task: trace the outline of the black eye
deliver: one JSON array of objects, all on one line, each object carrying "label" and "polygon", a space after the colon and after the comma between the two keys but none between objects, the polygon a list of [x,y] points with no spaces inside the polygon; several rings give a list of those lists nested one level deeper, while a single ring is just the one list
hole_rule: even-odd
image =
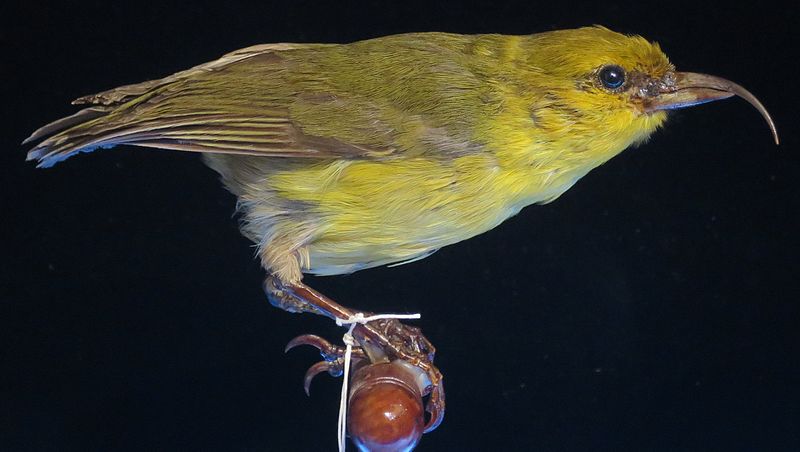
[{"label": "black eye", "polygon": [[599,79],[603,86],[609,89],[619,89],[625,82],[625,73],[624,69],[616,65],[603,66],[598,75]]}]

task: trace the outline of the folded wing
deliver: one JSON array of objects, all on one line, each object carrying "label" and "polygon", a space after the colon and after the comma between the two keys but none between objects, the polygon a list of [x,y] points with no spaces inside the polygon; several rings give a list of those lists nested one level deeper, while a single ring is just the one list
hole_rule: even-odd
[{"label": "folded wing", "polygon": [[[40,167],[48,167],[77,153],[124,144],[184,151],[269,156],[317,158],[375,158],[388,155],[395,151],[392,129],[377,119],[377,109],[358,100],[350,100],[325,92],[325,83],[310,84],[320,89],[310,91],[298,84],[289,62],[280,55],[298,49],[313,49],[324,45],[304,46],[288,44],[256,46],[231,53],[218,60],[160,79],[122,87],[77,99],[72,104],[91,105],[77,113],[44,126],[33,133],[24,143],[43,140],[28,152],[28,160],[38,160]],[[355,143],[322,134],[306,133],[301,119],[311,113],[319,117],[320,110],[327,115],[347,114],[360,116],[351,118],[370,143]],[[309,81],[307,77],[301,80],[306,87]]]}]

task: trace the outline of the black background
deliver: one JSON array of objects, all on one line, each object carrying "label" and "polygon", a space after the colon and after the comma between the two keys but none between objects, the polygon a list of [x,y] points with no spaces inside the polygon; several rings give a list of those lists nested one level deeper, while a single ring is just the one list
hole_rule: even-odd
[{"label": "black background", "polygon": [[784,142],[776,148],[756,111],[738,99],[679,112],[647,145],[627,151],[589,175],[553,204],[528,208],[493,231],[406,266],[370,270],[347,276],[307,279],[310,284],[346,304],[376,311],[422,313],[421,327],[440,350],[436,362],[447,378],[448,411],[442,427],[424,438],[418,450],[797,450],[800,445],[797,276],[798,234],[797,32],[798,12],[759,1],[740,7],[714,3],[531,2],[257,2],[250,4],[216,0],[181,4],[86,2],[76,5],[29,2],[2,6],[3,123],[0,153],[0,245],[0,450],[334,450],[339,380],[320,376],[307,399],[301,390],[301,374],[319,357],[310,349],[283,354],[283,345],[293,336],[311,331],[336,340],[344,332],[326,319],[288,314],[270,307],[261,292],[262,272],[231,217],[235,202],[196,155],[124,147],[73,159],[46,171],[24,162],[23,138],[40,125],[76,111],[68,102],[81,95],[170,74],[251,44],[274,42],[343,42],[407,31],[530,33],[597,23],[659,41],[679,69],[711,73],[737,81],[757,94],[774,115]]}]

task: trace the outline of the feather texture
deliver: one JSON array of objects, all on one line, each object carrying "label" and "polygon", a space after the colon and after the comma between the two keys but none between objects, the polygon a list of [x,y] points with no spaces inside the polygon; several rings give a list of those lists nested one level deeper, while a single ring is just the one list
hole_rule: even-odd
[{"label": "feather texture", "polygon": [[[77,153],[124,144],[175,150],[275,157],[328,158],[383,158],[399,152],[421,153],[438,147],[445,155],[478,151],[479,147],[468,139],[465,126],[459,131],[447,130],[448,121],[463,124],[464,118],[438,118],[435,112],[392,103],[376,103],[375,90],[383,90],[382,97],[403,95],[378,78],[358,91],[349,86],[363,71],[351,60],[338,75],[325,67],[349,55],[330,55],[331,46],[280,44],[256,46],[231,53],[217,60],[162,79],[125,86],[76,99],[74,104],[91,106],[72,116],[51,123],[34,132],[24,143],[45,139],[28,152],[28,160],[39,160],[39,166],[48,167]],[[447,75],[468,80],[477,87],[477,79],[457,65],[446,70],[428,68],[421,72],[441,83]]]}]

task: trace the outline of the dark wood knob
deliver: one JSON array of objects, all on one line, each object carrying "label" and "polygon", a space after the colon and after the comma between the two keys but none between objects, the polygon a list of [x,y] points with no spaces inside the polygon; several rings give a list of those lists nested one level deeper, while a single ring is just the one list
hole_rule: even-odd
[{"label": "dark wood knob", "polygon": [[412,374],[402,366],[396,363],[379,363],[365,366],[354,373],[349,400],[348,430],[353,441],[361,451],[410,451],[416,446],[424,430],[424,411],[420,391]]}]

